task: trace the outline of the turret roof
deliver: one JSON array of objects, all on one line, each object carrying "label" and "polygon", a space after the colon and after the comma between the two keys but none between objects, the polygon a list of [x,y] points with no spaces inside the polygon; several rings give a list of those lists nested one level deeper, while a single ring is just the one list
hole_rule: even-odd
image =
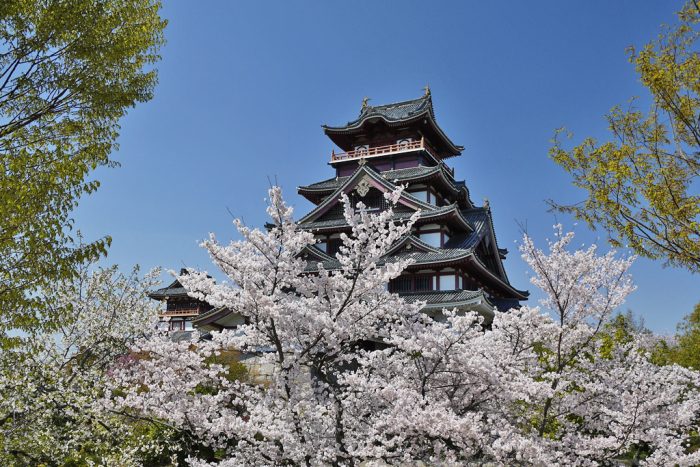
[{"label": "turret roof", "polygon": [[437,124],[434,112],[431,94],[428,92],[423,96],[417,99],[376,106],[363,105],[358,118],[342,126],[333,126],[323,125],[324,131],[334,142],[345,150],[347,145],[342,135],[357,133],[366,122],[375,121],[381,121],[390,127],[401,127],[412,124],[425,124],[433,136],[431,142],[440,150],[442,158],[459,155],[463,149],[463,146],[455,145]]},{"label": "turret roof", "polygon": [[[171,298],[181,298],[188,297],[187,291],[180,283],[176,278],[175,280],[166,287],[161,288],[148,293],[149,297],[156,300],[163,300]],[[188,271],[184,268],[180,270],[180,275],[188,274]]]}]

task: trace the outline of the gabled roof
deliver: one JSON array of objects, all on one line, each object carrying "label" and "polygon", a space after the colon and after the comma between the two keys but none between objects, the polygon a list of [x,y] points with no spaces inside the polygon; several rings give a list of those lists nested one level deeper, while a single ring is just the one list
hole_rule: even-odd
[{"label": "gabled roof", "polygon": [[422,310],[427,311],[439,311],[443,309],[464,308],[469,308],[476,305],[483,305],[476,309],[487,317],[489,320],[493,318],[495,306],[482,290],[459,290],[457,291],[439,291],[417,292],[408,293],[399,295],[407,302],[411,303],[422,301],[426,303]]},{"label": "gabled roof", "polygon": [[387,250],[387,255],[390,255],[397,251],[398,251],[405,247],[411,247],[423,252],[437,252],[440,250],[424,242],[417,237],[412,235],[406,235],[399,241],[388,251]]},{"label": "gabled roof", "polygon": [[431,94],[428,92],[421,98],[378,106],[363,105],[358,118],[342,126],[333,126],[323,125],[324,131],[335,143],[345,150],[350,149],[347,140],[343,135],[358,134],[366,122],[381,122],[390,127],[405,127],[413,125],[430,133],[429,141],[440,151],[441,157],[458,156],[464,148],[454,144],[437,124],[434,112]]},{"label": "gabled roof", "polygon": [[[447,221],[451,222],[470,232],[472,228],[462,215],[462,211],[456,203],[450,205],[438,207],[431,205],[429,210],[422,208],[417,220],[417,225],[433,222]],[[342,230],[347,227],[347,221],[342,217],[338,218],[309,221],[299,221],[299,227],[305,230],[313,231],[334,230]],[[400,221],[409,219],[414,213],[405,211],[394,211],[393,220]]]},{"label": "gabled roof", "polygon": [[302,257],[306,257],[311,256],[318,261],[331,261],[335,259],[314,245],[309,245],[302,250],[300,254]]},{"label": "gabled roof", "polygon": [[479,235],[465,234],[457,235],[451,238],[444,247],[449,248],[475,248],[488,235],[493,246],[493,251],[494,261],[498,268],[498,272],[506,282],[509,282],[502,262],[508,250],[499,248],[495,234],[491,212],[488,208],[481,207],[467,210],[462,210],[462,214],[468,221]]},{"label": "gabled roof", "polygon": [[[391,170],[380,172],[381,177],[393,183],[410,182],[416,183],[433,179],[437,179],[461,201],[465,205],[462,207],[474,207],[470,198],[469,191],[464,181],[455,181],[452,174],[443,163],[435,166],[419,166],[401,169]],[[337,177],[305,186],[297,187],[298,193],[313,201],[319,197],[335,191],[347,181],[349,177]]]},{"label": "gabled roof", "polygon": [[[357,168],[355,172],[344,181],[336,190],[304,217],[299,220],[299,224],[305,224],[316,220],[333,206],[340,203],[341,195],[349,193],[362,180],[366,177],[370,180],[371,185],[381,191],[388,192],[395,189],[395,185],[385,179],[377,172],[369,166],[364,165]],[[406,192],[403,192],[398,204],[402,204],[414,210],[435,210],[435,206],[418,199]]]},{"label": "gabled roof", "polygon": [[181,298],[188,297],[187,290],[180,284],[178,280],[176,280],[166,287],[155,290],[147,294],[149,297],[156,300],[163,300],[169,298]]},{"label": "gabled roof", "polygon": [[[379,174],[384,178],[391,181],[396,180],[403,181],[416,179],[431,175],[437,172],[439,166],[416,166],[408,168],[385,171]],[[307,192],[316,191],[326,192],[335,190],[344,183],[350,176],[344,177],[336,177],[308,185],[298,187],[298,190]]]},{"label": "gabled roof", "polygon": [[[149,297],[156,300],[164,300],[174,298],[187,298],[189,297],[187,289],[184,288],[176,278],[173,282],[166,287],[155,290],[147,294]],[[189,274],[188,270],[185,268],[181,268],[179,274],[180,276],[184,275]]]},{"label": "gabled roof", "polygon": [[[444,216],[447,212],[459,213],[459,218],[467,220],[472,230],[464,234],[453,236],[444,248],[435,248],[428,245],[413,236],[405,237],[393,248],[387,253],[388,257],[379,263],[394,258],[411,258],[414,262],[408,269],[415,269],[427,266],[452,266],[458,264],[464,264],[481,272],[478,273],[495,286],[520,299],[524,299],[530,294],[526,291],[515,289],[510,283],[503,267],[501,259],[501,250],[497,246],[494,234],[490,210],[483,208],[464,210],[455,210],[456,205],[451,205],[436,211],[421,213],[420,219],[431,219]],[[480,260],[476,254],[476,250],[479,245],[489,235],[494,246],[494,259],[498,271],[493,271]],[[312,272],[317,270],[320,264],[327,270],[339,269],[340,265],[337,259],[333,258],[329,260],[307,261],[307,271]],[[304,228],[320,230],[334,225],[336,229],[346,224],[344,219],[308,223]],[[410,242],[420,247],[413,251],[401,250],[400,247]],[[395,216],[409,217],[410,213],[397,212]]]}]

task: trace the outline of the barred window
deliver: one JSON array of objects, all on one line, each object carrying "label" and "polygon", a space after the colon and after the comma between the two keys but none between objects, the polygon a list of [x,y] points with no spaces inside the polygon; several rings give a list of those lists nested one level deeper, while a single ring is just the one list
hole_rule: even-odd
[{"label": "barred window", "polygon": [[199,303],[195,301],[187,300],[183,301],[179,301],[168,300],[167,305],[167,311],[174,311],[193,310],[197,309]]},{"label": "barred window", "polygon": [[410,276],[402,276],[397,278],[392,281],[392,292],[410,292],[412,288],[412,280]]},{"label": "barred window", "polygon": [[428,291],[432,290],[432,276],[428,275],[415,276],[415,291]]}]

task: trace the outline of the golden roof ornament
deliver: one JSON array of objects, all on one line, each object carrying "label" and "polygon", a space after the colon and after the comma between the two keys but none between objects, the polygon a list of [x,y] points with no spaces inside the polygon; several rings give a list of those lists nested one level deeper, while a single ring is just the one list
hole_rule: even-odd
[{"label": "golden roof ornament", "polygon": [[425,84],[427,85],[423,88],[424,90],[424,96],[427,97],[427,96],[431,96],[431,91],[429,85]]},{"label": "golden roof ornament", "polygon": [[364,97],[362,100],[362,110],[368,109],[366,108],[369,107],[368,103],[370,99],[369,97]]}]

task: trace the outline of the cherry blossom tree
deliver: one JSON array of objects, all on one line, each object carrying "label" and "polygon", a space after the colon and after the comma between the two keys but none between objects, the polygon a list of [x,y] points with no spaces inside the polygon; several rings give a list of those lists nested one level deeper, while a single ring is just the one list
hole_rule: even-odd
[{"label": "cherry blossom tree", "polygon": [[133,425],[128,419],[107,411],[98,401],[103,397],[110,368],[128,353],[130,344],[138,337],[143,337],[153,329],[157,320],[157,308],[145,293],[157,284],[158,271],[154,271],[141,278],[137,267],[129,274],[119,273],[116,267],[89,271],[89,265],[83,265],[75,278],[57,283],[43,291],[48,314],[44,316],[47,326],[19,335],[12,349],[2,350],[0,358],[0,465],[54,465],[94,463],[128,465],[137,463],[138,453],[142,447],[157,451],[147,438],[129,440],[134,436]]},{"label": "cherry blossom tree", "polygon": [[[462,464],[488,461],[496,464],[593,465],[629,458],[652,465],[693,465],[700,462],[700,453],[687,452],[685,440],[700,412],[699,374],[676,366],[658,367],[650,362],[647,350],[637,338],[611,346],[603,337],[606,322],[634,288],[627,271],[634,259],[598,254],[596,247],[571,252],[572,234],[555,228],[556,239],[542,252],[527,235],[520,251],[534,272],[532,283],[546,293],[540,307],[525,307],[498,314],[486,329],[480,314],[446,310],[436,320],[421,313],[422,303],[408,304],[384,287],[409,264],[408,260],[385,260],[385,255],[396,242],[409,233],[415,219],[394,222],[392,210],[369,214],[360,204],[355,211],[345,199],[345,217],[351,229],[337,255],[341,269],[326,271],[320,263],[311,273],[303,253],[315,240],[294,222],[292,209],[283,202],[279,188],[270,190],[271,228],[266,232],[234,222],[243,239],[223,246],[213,236],[202,244],[231,282],[217,283],[204,272],[193,271],[178,278],[192,296],[244,316],[247,324],[190,342],[173,342],[161,335],[139,340],[133,350],[148,357],[114,367],[111,393],[102,402],[106,411],[131,413],[161,421],[182,434],[190,465],[373,465],[423,463]],[[225,366],[212,359],[230,348],[254,355],[277,369],[266,385],[243,377],[231,378]],[[400,196],[400,189],[386,196],[394,204]]]}]

